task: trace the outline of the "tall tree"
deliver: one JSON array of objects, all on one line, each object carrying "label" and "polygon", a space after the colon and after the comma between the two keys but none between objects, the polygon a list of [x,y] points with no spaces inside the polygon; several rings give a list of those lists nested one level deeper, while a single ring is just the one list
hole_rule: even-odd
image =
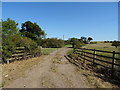
[{"label": "tall tree", "polygon": [[75,43],[77,40],[77,38],[70,38],[69,41],[70,39],[70,44],[71,42],[73,49],[75,47]]},{"label": "tall tree", "polygon": [[24,23],[22,23],[22,29],[19,31],[22,33],[22,37],[23,36],[33,39],[31,40],[36,40],[40,39],[44,37],[45,33],[39,26],[39,25],[36,24],[38,23],[32,23],[31,21],[27,21]]},{"label": "tall tree", "polygon": [[87,43],[87,38],[82,36],[80,39],[80,41],[84,41],[82,42]]},{"label": "tall tree", "polygon": [[13,19],[12,21],[9,17],[6,21],[2,21],[2,42],[3,40],[2,45],[2,59],[3,61],[7,59],[6,58],[12,55],[13,52],[14,54],[16,47],[14,40],[13,42],[13,37],[18,37],[20,35],[17,27],[18,26],[18,22],[17,24]]},{"label": "tall tree", "polygon": [[17,24],[13,19],[12,21],[9,17],[6,21],[2,21],[2,35],[5,36],[11,36],[15,35],[19,32],[17,26],[18,26],[18,22]]},{"label": "tall tree", "polygon": [[92,37],[88,37],[88,42],[89,44],[92,39],[93,41],[93,38]]}]

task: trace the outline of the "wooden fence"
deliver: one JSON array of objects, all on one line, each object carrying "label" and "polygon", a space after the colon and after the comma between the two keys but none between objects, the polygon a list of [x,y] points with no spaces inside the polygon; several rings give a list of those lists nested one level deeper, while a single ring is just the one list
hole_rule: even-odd
[{"label": "wooden fence", "polygon": [[[80,48],[78,49],[74,49],[74,53],[78,54],[78,55],[82,60],[83,58],[83,62],[84,64],[86,60],[87,61],[93,64],[94,65],[99,65],[103,67],[111,69],[113,71],[112,74],[115,70],[116,71],[120,72],[119,68],[120,70],[120,52],[118,52],[112,51],[114,52],[100,50],[92,49]],[[117,66],[119,69],[116,69]]]},{"label": "wooden fence", "polygon": [[26,51],[24,47],[17,47],[15,53],[8,58],[6,59],[6,63],[12,62],[12,61],[25,59],[32,58],[38,56],[40,56],[42,54],[41,51],[34,54],[31,53]]}]

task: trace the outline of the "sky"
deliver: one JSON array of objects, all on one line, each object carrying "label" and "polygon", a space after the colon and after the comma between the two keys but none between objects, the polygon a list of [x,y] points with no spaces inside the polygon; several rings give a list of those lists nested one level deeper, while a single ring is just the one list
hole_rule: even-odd
[{"label": "sky", "polygon": [[93,37],[94,41],[114,40],[118,40],[118,3],[116,2],[3,2],[2,5],[2,19],[5,20],[8,18],[9,18],[16,21],[19,24],[18,27],[21,28],[21,24],[27,21],[35,22],[47,33],[47,37],[58,38],[63,39],[63,35],[64,35],[64,39],[66,39],[74,37],[79,38],[82,36],[89,37]]},{"label": "sky", "polygon": [[118,2],[120,0],[2,0],[2,2]]}]

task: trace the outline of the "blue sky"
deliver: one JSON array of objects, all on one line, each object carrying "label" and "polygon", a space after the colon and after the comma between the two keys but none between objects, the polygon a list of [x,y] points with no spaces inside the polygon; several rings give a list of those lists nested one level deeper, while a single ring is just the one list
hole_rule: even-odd
[{"label": "blue sky", "polygon": [[117,2],[74,2],[61,2],[57,3],[53,2],[33,2],[35,3],[27,2],[3,2],[2,11],[2,19],[5,20],[8,18],[10,18],[18,22],[20,29],[21,27],[21,23],[25,23],[24,22],[29,20],[30,21],[35,22],[47,33],[47,37],[55,37],[63,39],[62,38],[64,33],[65,40],[66,39],[73,37],[80,38],[81,36],[90,37],[88,36],[93,37],[94,41],[113,40],[118,40],[118,9]]}]

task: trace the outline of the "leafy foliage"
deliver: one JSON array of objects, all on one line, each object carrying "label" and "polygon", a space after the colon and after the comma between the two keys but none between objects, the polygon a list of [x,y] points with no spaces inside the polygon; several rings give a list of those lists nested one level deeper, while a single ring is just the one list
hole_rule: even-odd
[{"label": "leafy foliage", "polygon": [[33,23],[29,21],[24,22],[26,23],[22,23],[22,29],[19,31],[23,34],[21,35],[32,39],[33,40],[38,40],[39,38],[43,38],[45,34],[45,32],[39,27],[40,26],[36,24],[38,23]]},{"label": "leafy foliage", "polygon": [[84,42],[76,38],[71,38],[70,41],[72,45],[73,48],[79,48],[84,45]]},{"label": "leafy foliage", "polygon": [[87,40],[89,44],[92,39],[93,41],[93,38],[92,37],[88,37],[88,39]]},{"label": "leafy foliage", "polygon": [[64,41],[60,39],[54,38],[46,38],[48,39],[44,39],[43,42],[42,47],[49,48],[60,48],[64,46]]},{"label": "leafy foliage", "polygon": [[80,41],[84,41],[82,42],[87,43],[87,37],[83,37],[83,35],[80,39]]},{"label": "leafy foliage", "polygon": [[90,41],[94,39],[90,37],[89,38],[88,36],[88,41]]},{"label": "leafy foliage", "polygon": [[32,55],[36,55],[37,53],[41,52],[41,48],[37,45],[37,43],[30,38],[21,36],[21,35],[17,27],[17,25],[18,25],[15,21],[8,18],[7,21],[2,21],[2,41],[3,39],[2,46],[2,60],[5,62],[7,58],[11,57],[11,55],[15,53],[17,47],[23,47],[25,48],[25,52],[28,52],[32,54]]},{"label": "leafy foliage", "polygon": [[15,51],[16,47],[15,43],[12,41],[12,37],[8,37],[10,38],[3,38],[2,47],[2,60],[5,61],[6,59],[7,58],[11,56]]},{"label": "leafy foliage", "polygon": [[9,17],[6,21],[2,21],[2,35],[7,36],[12,36],[18,34],[18,27],[17,29],[18,23],[16,23],[13,19],[12,21]]},{"label": "leafy foliage", "polygon": [[18,34],[19,36],[17,25],[18,25],[15,21],[10,19],[9,17],[6,21],[2,21],[2,42],[3,40],[2,45],[2,59],[5,60],[6,58],[11,56],[14,52],[16,48],[16,44],[12,41],[13,37]]}]

